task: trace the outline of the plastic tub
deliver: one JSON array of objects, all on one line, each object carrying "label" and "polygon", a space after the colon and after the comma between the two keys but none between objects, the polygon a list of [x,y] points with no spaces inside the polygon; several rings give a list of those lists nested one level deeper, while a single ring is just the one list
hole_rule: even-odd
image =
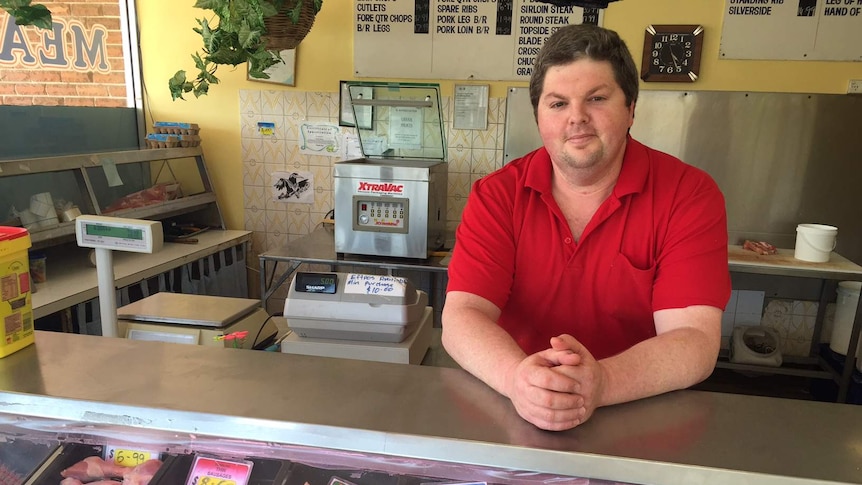
[{"label": "plastic tub", "polygon": [[835,249],[838,228],[833,226],[818,224],[799,224],[797,227],[797,234],[794,257],[799,260],[811,262],[829,262],[831,252]]},{"label": "plastic tub", "polygon": [[33,343],[35,338],[32,312],[31,291],[31,284],[29,271],[28,250],[31,246],[31,242],[28,231],[23,228],[0,226],[0,288],[2,288],[2,301],[0,301],[0,317],[5,325],[0,325],[0,357],[5,357]]}]

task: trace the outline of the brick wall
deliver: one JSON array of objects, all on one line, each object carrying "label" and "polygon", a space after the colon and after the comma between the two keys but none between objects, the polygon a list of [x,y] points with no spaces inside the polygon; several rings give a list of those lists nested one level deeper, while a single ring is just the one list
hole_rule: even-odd
[{"label": "brick wall", "polygon": [[49,31],[31,26],[18,27],[5,11],[0,10],[0,105],[127,107],[127,87],[125,83],[125,65],[123,57],[123,36],[121,31],[120,0],[109,1],[87,0],[61,2],[41,0],[33,3],[42,3],[52,12],[53,30]]}]

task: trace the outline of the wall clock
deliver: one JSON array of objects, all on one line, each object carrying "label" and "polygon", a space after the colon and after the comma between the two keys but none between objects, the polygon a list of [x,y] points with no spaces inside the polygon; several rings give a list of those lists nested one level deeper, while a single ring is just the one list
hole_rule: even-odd
[{"label": "wall clock", "polygon": [[641,78],[648,82],[693,82],[698,80],[704,33],[702,25],[651,25],[646,28],[641,71]]}]

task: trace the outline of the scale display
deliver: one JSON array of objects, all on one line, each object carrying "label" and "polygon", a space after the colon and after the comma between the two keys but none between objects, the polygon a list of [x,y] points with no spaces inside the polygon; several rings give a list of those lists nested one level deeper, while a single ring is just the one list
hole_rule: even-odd
[{"label": "scale display", "polygon": [[161,223],[157,221],[153,221],[90,215],[83,215],[76,218],[76,233],[78,245],[82,247],[99,248],[134,252],[151,253],[159,250],[163,244],[163,235]]},{"label": "scale display", "polygon": [[112,238],[128,239],[140,241],[144,240],[144,230],[128,227],[124,227],[96,224],[88,224],[84,226],[84,228],[87,236],[100,236]]}]

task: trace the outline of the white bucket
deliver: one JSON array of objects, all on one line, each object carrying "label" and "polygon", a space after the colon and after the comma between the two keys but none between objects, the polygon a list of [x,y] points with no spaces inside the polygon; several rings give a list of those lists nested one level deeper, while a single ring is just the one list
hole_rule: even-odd
[{"label": "white bucket", "polygon": [[835,249],[838,227],[819,224],[799,224],[797,227],[797,234],[794,257],[799,260],[811,262],[828,262],[832,251]]},{"label": "white bucket", "polygon": [[[831,350],[842,355],[847,355],[854,321],[862,287],[862,282],[846,281],[841,281],[838,288],[834,320],[829,346]],[[860,365],[857,361],[857,367]]]}]

